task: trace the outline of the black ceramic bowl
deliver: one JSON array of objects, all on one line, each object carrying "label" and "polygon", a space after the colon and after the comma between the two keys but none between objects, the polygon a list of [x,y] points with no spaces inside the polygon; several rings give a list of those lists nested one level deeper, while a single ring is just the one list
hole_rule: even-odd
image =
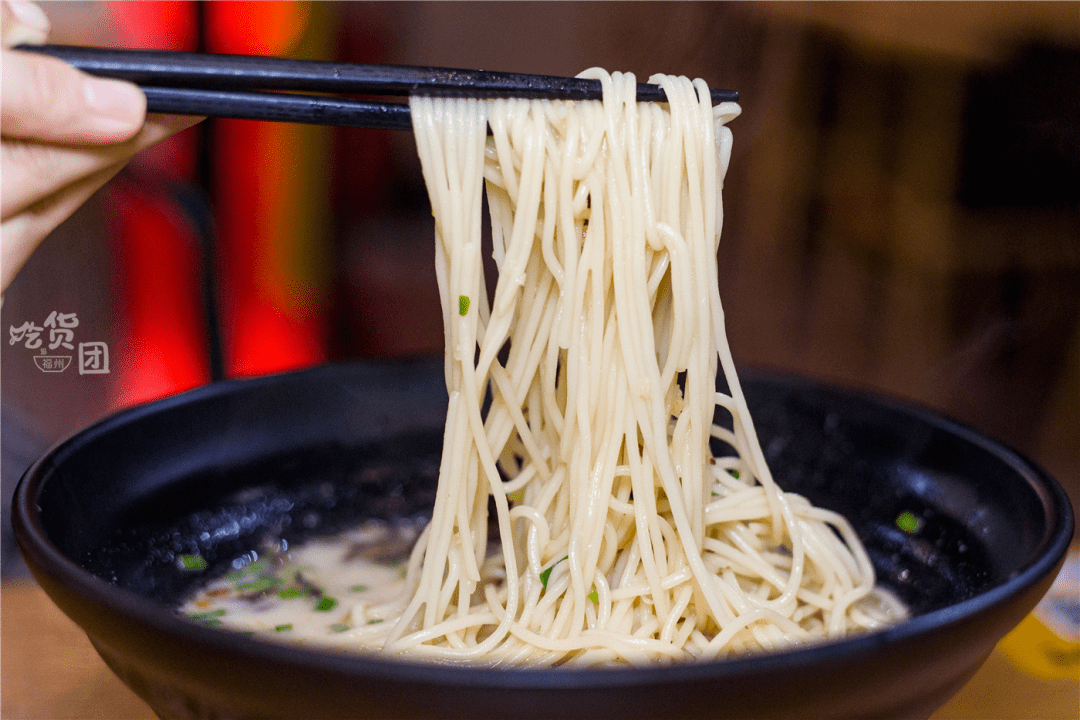
[{"label": "black ceramic bowl", "polygon": [[[570,718],[926,717],[969,679],[1003,635],[1037,604],[1064,557],[1073,527],[1070,506],[1061,488],[1040,469],[993,441],[927,412],[886,400],[794,379],[750,375],[744,384],[771,467],[782,485],[847,515],[867,545],[882,580],[911,605],[915,617],[883,632],[788,652],[674,667],[607,670],[495,670],[415,664],[288,647],[195,624],[174,614],[169,605],[201,578],[177,569],[176,554],[199,552],[217,571],[270,534],[297,540],[373,516],[391,518],[423,513],[433,496],[445,401],[441,361],[325,368],[285,376],[222,383],[118,414],[62,443],[30,469],[18,487],[13,512],[17,539],[32,571],[56,604],[82,627],[107,663],[163,718]],[[895,523],[906,510],[924,521],[918,533],[906,534]]]}]

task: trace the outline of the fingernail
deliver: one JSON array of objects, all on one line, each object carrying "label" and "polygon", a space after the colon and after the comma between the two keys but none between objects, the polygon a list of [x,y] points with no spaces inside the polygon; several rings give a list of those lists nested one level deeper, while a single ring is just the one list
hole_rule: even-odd
[{"label": "fingernail", "polygon": [[50,30],[50,22],[44,12],[35,4],[26,0],[9,0],[8,5],[12,12],[17,17],[18,21],[29,28],[46,33]]},{"label": "fingernail", "polygon": [[94,114],[96,123],[101,129],[111,131],[135,131],[141,126],[145,116],[145,98],[139,87],[127,82],[89,77],[84,83],[84,93],[87,104]]}]

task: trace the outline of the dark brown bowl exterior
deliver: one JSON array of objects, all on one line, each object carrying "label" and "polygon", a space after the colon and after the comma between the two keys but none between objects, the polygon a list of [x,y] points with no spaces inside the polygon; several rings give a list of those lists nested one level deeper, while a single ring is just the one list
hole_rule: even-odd
[{"label": "dark brown bowl exterior", "polygon": [[[163,718],[840,718],[928,717],[972,676],[996,644],[1042,597],[1063,559],[1074,529],[1069,502],[1061,488],[1036,466],[989,439],[926,411],[872,396],[771,375],[749,375],[744,385],[771,465],[782,485],[847,514],[866,543],[882,580],[913,603],[916,617],[884,632],[785,652],[712,663],[620,670],[495,670],[415,664],[305,650],[203,627],[175,615],[166,599],[186,591],[161,543],[163,537],[221,563],[281,518],[265,511],[276,504],[245,488],[262,483],[295,499],[321,474],[344,493],[317,501],[327,523],[337,509],[386,515],[414,512],[430,491],[431,478],[375,483],[359,465],[388,462],[383,449],[402,445],[436,451],[445,405],[441,360],[329,367],[276,377],[222,383],[118,414],[62,443],[28,471],[17,491],[12,513],[17,540],[31,570],[56,604],[82,627],[107,663]],[[238,516],[251,526],[218,545],[206,544],[194,523],[233,522]],[[925,533],[909,537],[895,527],[896,514],[907,510],[925,519]],[[123,539],[143,533],[156,561],[131,562],[145,547]]]}]

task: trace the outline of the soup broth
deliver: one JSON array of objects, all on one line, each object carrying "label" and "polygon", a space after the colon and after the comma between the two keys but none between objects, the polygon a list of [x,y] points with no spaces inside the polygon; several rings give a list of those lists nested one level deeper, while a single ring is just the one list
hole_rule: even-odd
[{"label": "soup broth", "polygon": [[249,555],[234,561],[235,569],[204,586],[181,606],[181,612],[192,620],[237,631],[277,637],[290,643],[335,645],[345,641],[362,649],[378,647],[374,640],[383,634],[377,626],[389,620],[405,594],[406,561],[417,534],[414,528],[372,521],[346,533],[289,547],[255,558]]}]

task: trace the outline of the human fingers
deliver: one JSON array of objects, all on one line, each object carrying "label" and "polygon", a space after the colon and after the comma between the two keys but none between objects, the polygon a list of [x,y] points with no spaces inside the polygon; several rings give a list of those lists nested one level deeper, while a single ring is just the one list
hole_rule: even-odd
[{"label": "human fingers", "polygon": [[94,145],[121,142],[133,136],[142,125],[146,111],[146,97],[137,86],[129,82],[93,77],[55,58],[14,50],[2,49],[2,84],[0,88],[0,136],[51,142]]},{"label": "human fingers", "polygon": [[[111,154],[107,153],[96,156],[92,169],[63,186],[54,186],[51,192],[39,193],[33,202],[23,203],[18,211],[4,214],[0,226],[2,257],[0,261],[0,289],[6,288],[40,241],[69,216],[99,188],[123,168],[132,155],[197,122],[202,118],[178,116],[150,115],[139,134],[123,145],[110,147]],[[7,194],[10,185],[9,178],[7,174],[0,190]],[[76,161],[85,163],[86,157],[76,157]]]},{"label": "human fingers", "polygon": [[0,186],[0,219],[6,220],[22,212],[28,207],[55,193],[61,188],[113,165],[129,159],[138,152],[197,122],[199,118],[180,116],[151,115],[137,134],[126,142],[101,146],[79,146],[52,144],[5,138],[0,145],[0,165],[4,172],[3,182]]},{"label": "human fingers", "polygon": [[4,0],[0,5],[0,31],[2,31],[2,46],[11,47],[21,44],[42,44],[47,39],[50,28],[50,23],[44,12],[33,3],[26,0]]},{"label": "human fingers", "polygon": [[3,241],[0,245],[0,288],[5,290],[32,252],[51,231],[68,217],[104,184],[123,168],[125,162],[118,162],[69,185],[32,205],[17,215],[0,223]]},{"label": "human fingers", "polygon": [[35,4],[26,0],[1,0],[0,5],[0,22],[2,26],[2,83],[0,91],[0,135],[57,142],[98,144],[123,141],[138,131],[145,115],[145,98],[140,90],[131,83],[95,78],[53,58],[9,50],[13,45],[42,43],[47,39],[50,23],[44,12]]}]

